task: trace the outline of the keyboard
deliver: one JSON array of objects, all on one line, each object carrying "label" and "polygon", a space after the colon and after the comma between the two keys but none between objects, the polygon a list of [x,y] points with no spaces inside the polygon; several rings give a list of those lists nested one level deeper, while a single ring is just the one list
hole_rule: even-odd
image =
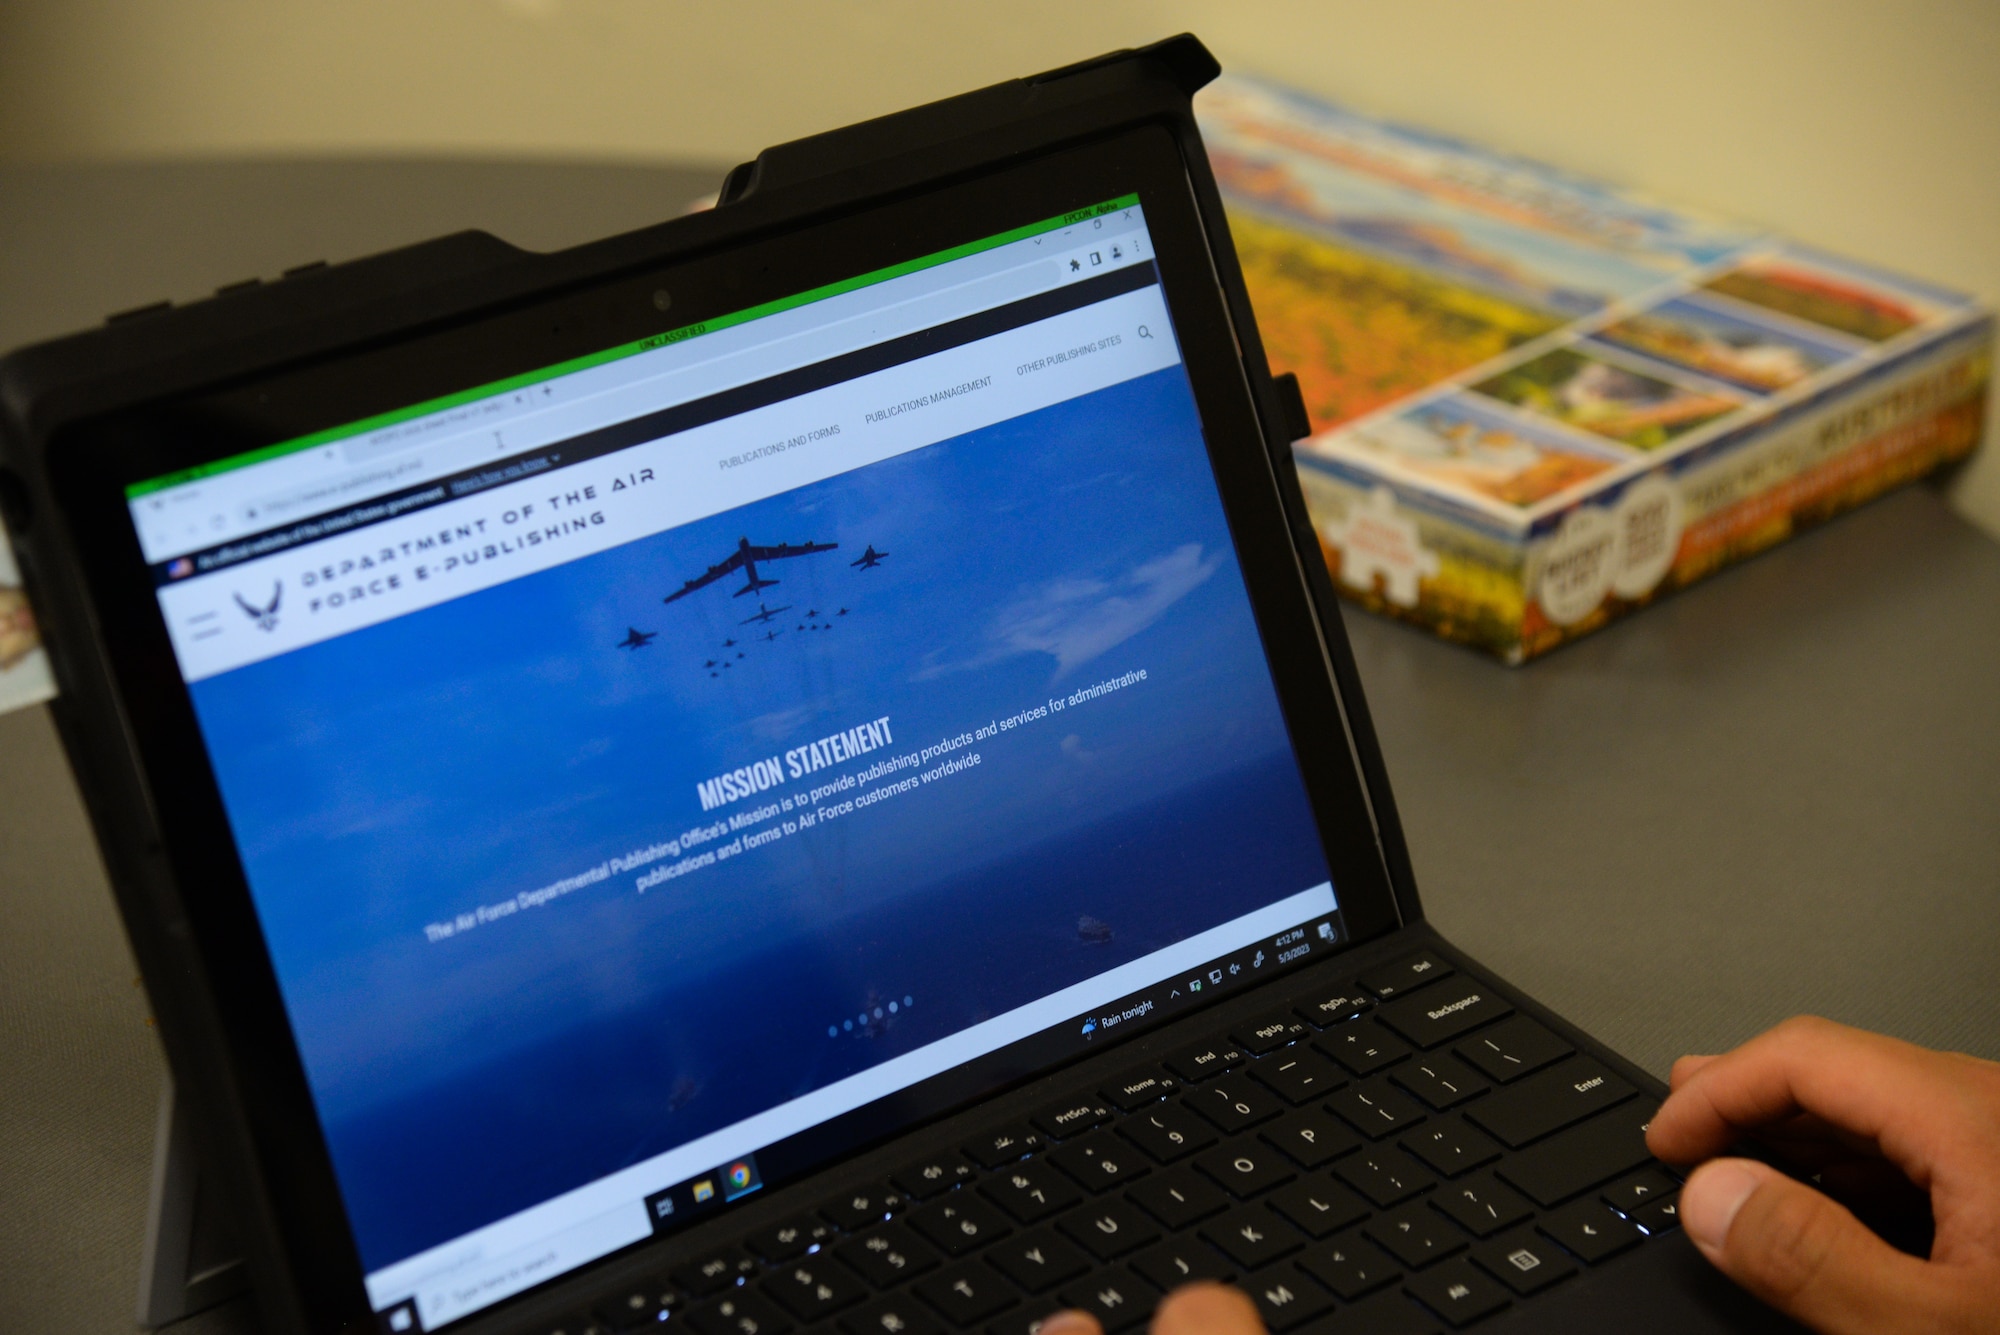
[{"label": "keyboard", "polygon": [[1165,1292],[1197,1278],[1233,1282],[1252,1298],[1275,1335],[1422,1332],[1470,1327],[1676,1227],[1677,1176],[1646,1153],[1643,1130],[1658,1101],[1511,1005],[1491,986],[1427,950],[1305,993],[1106,1081],[1093,1081],[1026,1118],[992,1126],[954,1152],[931,1155],[792,1218],[761,1228],[539,1330],[549,1335],[622,1335],[667,1321],[702,1335],[1030,1335],[1059,1308],[1091,1311],[1112,1335],[1142,1327]]}]

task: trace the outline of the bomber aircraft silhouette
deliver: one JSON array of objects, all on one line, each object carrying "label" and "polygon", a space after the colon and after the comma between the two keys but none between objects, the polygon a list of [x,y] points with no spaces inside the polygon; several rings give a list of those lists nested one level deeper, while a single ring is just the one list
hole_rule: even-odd
[{"label": "bomber aircraft silhouette", "polygon": [[782,543],[776,546],[752,546],[745,537],[740,539],[736,551],[722,562],[708,567],[704,574],[685,583],[680,590],[665,597],[662,602],[671,603],[740,569],[746,574],[747,583],[732,596],[744,596],[774,585],[780,581],[760,578],[756,563],[803,556],[837,549],[838,543],[821,544],[809,542],[797,545]]},{"label": "bomber aircraft silhouette", "polygon": [[658,632],[643,632],[634,627],[628,627],[628,636],[614,647],[625,649],[635,649],[646,646],[657,636]]},{"label": "bomber aircraft silhouette", "polygon": [[849,563],[864,570],[874,568],[886,558],[889,553],[876,551],[871,544],[866,549],[860,558]]},{"label": "bomber aircraft silhouette", "polygon": [[791,605],[784,605],[776,609],[770,609],[760,602],[758,613],[744,620],[739,624],[766,623],[776,618],[779,613],[790,610]]}]

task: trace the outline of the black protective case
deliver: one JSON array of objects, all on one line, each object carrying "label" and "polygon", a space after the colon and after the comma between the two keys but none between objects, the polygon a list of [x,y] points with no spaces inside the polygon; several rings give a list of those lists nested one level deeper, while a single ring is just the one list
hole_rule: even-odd
[{"label": "black protective case", "polygon": [[[1296,382],[1271,376],[1189,100],[1220,68],[1198,39],[1185,35],[769,149],[729,174],[716,209],[554,254],[527,253],[476,230],[337,266],[308,266],[270,284],[244,285],[187,306],[156,305],[109,318],[102,328],[16,351],[0,362],[0,504],[47,641],[60,696],[52,708],[91,817],[179,1091],[194,1107],[205,1171],[229,1202],[266,1328],[277,1333],[373,1329],[376,1321],[328,1298],[330,1268],[276,1242],[273,1183],[260,1165],[299,1151],[315,1129],[261,1124],[245,1115],[244,1086],[259,1076],[234,1059],[223,1040],[216,990],[165,854],[153,804],[109,673],[118,645],[107,642],[82,575],[76,535],[51,486],[52,442],[66,425],[130,406],[227,384],[383,339],[696,256],[721,244],[769,235],[984,173],[1068,145],[1143,125],[1166,128],[1178,143],[1232,322],[1341,707],[1348,745],[1370,804],[1378,851],[1403,929],[1322,967],[1340,969],[1420,945],[1451,950],[1423,920],[1395,806],[1338,610],[1291,466],[1290,443],[1307,432]],[[467,1332],[514,1330],[636,1263],[599,1267],[541,1294],[462,1323]],[[722,1224],[733,1229],[872,1166],[878,1150]],[[1648,1271],[1671,1264],[1670,1290],[1715,1292],[1686,1267],[1691,1248],[1646,1248]],[[1659,1084],[1523,998],[1523,1009],[1541,1015],[1655,1093]],[[1116,1060],[1174,1041],[1185,1025],[1169,1025]],[[1593,1315],[1633,1314],[1614,1294],[1582,1306]],[[996,1111],[987,1107],[915,1134],[920,1141]],[[1041,1097],[1040,1081],[1001,1102]],[[694,1230],[668,1250],[685,1251],[707,1230]]]}]

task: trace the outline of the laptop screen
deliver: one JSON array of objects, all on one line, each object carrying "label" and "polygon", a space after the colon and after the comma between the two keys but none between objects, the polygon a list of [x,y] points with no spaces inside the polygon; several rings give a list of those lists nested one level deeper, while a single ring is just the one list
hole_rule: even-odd
[{"label": "laptop screen", "polygon": [[227,812],[377,1310],[431,1329],[810,1169],[849,1118],[1008,1050],[1061,1055],[1341,938],[1334,890],[1240,573],[1136,195],[546,369],[130,487],[127,500]]}]

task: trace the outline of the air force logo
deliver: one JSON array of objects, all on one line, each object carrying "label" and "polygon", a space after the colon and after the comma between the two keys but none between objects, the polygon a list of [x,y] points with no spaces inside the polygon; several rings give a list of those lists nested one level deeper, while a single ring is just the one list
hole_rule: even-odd
[{"label": "air force logo", "polygon": [[274,631],[278,621],[278,613],[282,595],[282,580],[274,583],[269,603],[260,607],[246,600],[241,593],[234,594],[235,601],[246,616],[250,617],[259,629],[268,632]]}]

